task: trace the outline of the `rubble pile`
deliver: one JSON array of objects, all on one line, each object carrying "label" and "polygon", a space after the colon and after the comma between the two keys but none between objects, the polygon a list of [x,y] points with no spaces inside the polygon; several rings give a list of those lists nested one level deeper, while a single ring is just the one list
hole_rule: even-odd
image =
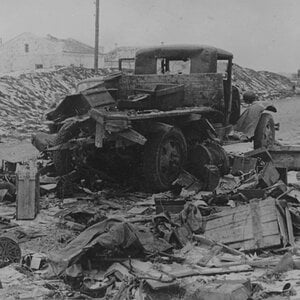
[{"label": "rubble pile", "polygon": [[[56,104],[60,102],[64,95],[71,93],[75,88],[77,83],[82,80],[95,76],[92,70],[78,67],[65,67],[55,71],[27,73],[14,76],[1,76],[0,81],[0,103],[2,108],[0,114],[0,126],[1,124],[0,136],[4,137],[23,138],[30,137],[33,132],[40,131],[47,131],[47,127],[44,123],[43,114]],[[292,83],[288,78],[274,73],[263,71],[257,72],[253,70],[234,65],[234,84],[243,92],[248,90],[252,90],[263,99],[272,99],[285,96],[292,94]],[[109,73],[113,70],[106,69],[102,69],[99,75],[104,75]]]},{"label": "rubble pile", "polygon": [[[92,70],[77,67],[65,67],[55,71],[26,73],[14,76],[0,76],[0,103],[2,108],[0,114],[0,123],[1,127],[0,136],[17,137],[28,137],[33,133],[40,130],[48,130],[43,123],[43,116],[46,110],[60,102],[64,95],[69,94],[75,89],[77,83],[82,80],[95,76]],[[234,77],[234,83],[242,92],[250,90],[253,91],[264,99],[272,99],[286,96],[292,94],[292,82],[286,77],[273,73],[265,71],[261,71],[257,72],[253,70],[234,65],[233,71]],[[113,71],[109,69],[100,69],[100,75],[104,75]]]},{"label": "rubble pile", "polygon": [[54,71],[42,72],[26,73],[14,76],[0,76],[0,102],[1,106],[0,119],[0,136],[17,137],[28,137],[33,133],[39,130],[47,129],[43,122],[43,115],[50,107],[60,102],[64,95],[68,94],[75,89],[77,82],[94,76],[93,70],[76,67],[66,67]]},{"label": "rubble pile", "polygon": [[[238,151],[239,147],[224,146],[230,157],[230,174],[223,176],[213,191],[200,191],[197,179],[184,172],[176,182],[176,189],[158,194],[130,191],[129,187],[122,187],[103,181],[101,189],[89,190],[81,180],[68,198],[57,196],[59,177],[51,176],[51,170],[46,171],[44,158],[38,161],[41,175],[37,177],[37,167],[32,160],[22,164],[15,162],[24,159],[21,155],[12,162],[10,156],[4,159],[12,164],[5,166],[1,173],[4,177],[17,186],[18,193],[5,187],[1,188],[0,215],[0,298],[10,299],[34,297],[44,299],[179,299],[275,299],[298,299],[300,291],[299,284],[300,256],[299,252],[300,212],[300,187],[299,174],[295,170],[300,170],[298,158],[300,154],[300,147],[274,146],[267,150],[263,148],[242,153]],[[24,207],[24,198],[28,203]],[[13,172],[13,165],[17,166]]]},{"label": "rubble pile", "polygon": [[239,88],[242,93],[246,91],[253,91],[262,99],[274,100],[273,99],[286,97],[291,95],[294,93],[293,88],[293,84],[290,79],[282,75],[267,71],[256,71],[248,68],[244,68],[238,65],[234,64],[233,67],[233,84]]}]

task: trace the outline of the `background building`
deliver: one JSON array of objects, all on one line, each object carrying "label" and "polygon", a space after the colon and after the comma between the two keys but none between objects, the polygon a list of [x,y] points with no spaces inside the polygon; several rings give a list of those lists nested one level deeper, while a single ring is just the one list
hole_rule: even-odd
[{"label": "background building", "polygon": [[[135,53],[141,48],[139,47],[116,47],[115,49],[105,54],[104,61],[104,66],[107,68],[118,68],[118,62],[120,58],[133,58],[135,57]],[[134,62],[129,63],[132,64],[133,64],[133,66],[131,66],[133,69],[134,64]]]},{"label": "background building", "polygon": [[[94,68],[94,48],[76,40],[72,39],[61,39],[48,35],[45,37],[40,37],[30,33],[23,33],[5,43],[0,43],[0,73],[5,73],[17,71],[34,70],[44,68],[51,68],[57,66],[70,66],[68,65],[82,66],[88,68]],[[104,60],[103,49],[100,48],[99,61],[99,68],[104,67]]]}]

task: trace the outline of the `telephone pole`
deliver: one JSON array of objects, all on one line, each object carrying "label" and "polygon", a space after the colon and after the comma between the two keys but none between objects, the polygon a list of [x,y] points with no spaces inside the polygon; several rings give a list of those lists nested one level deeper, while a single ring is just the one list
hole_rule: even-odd
[{"label": "telephone pole", "polygon": [[94,52],[94,70],[97,75],[98,72],[98,63],[99,45],[99,5],[100,7],[99,2],[101,0],[96,0],[96,6],[95,23],[95,43]]}]

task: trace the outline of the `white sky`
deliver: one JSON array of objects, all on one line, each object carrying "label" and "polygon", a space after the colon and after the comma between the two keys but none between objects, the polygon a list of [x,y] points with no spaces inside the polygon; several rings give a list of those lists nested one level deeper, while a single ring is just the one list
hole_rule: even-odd
[{"label": "white sky", "polygon": [[[116,43],[120,46],[131,46],[157,45],[163,41],[165,44],[180,43],[205,44],[219,47],[232,52],[236,63],[258,70],[266,70],[284,72],[295,72],[300,66],[300,0],[100,0],[100,44],[107,50],[112,49]],[[4,42],[23,32],[31,32],[41,36],[49,34],[62,38],[71,37],[92,45],[94,41],[94,15],[95,7],[94,0],[0,0],[0,36]]]}]

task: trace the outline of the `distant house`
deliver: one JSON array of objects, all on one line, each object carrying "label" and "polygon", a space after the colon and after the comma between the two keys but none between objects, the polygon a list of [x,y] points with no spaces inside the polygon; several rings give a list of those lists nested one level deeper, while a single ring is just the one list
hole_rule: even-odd
[{"label": "distant house", "polygon": [[[0,73],[4,73],[18,71],[32,70],[44,68],[51,68],[57,66],[66,66],[70,65],[81,66],[89,68],[93,68],[94,64],[94,48],[76,40],[72,39],[61,39],[48,35],[45,37],[40,37],[30,33],[24,33],[19,35],[11,40],[0,45]],[[99,55],[99,67],[104,67],[104,56],[101,52]]]},{"label": "distant house", "polygon": [[105,54],[104,61],[104,66],[107,68],[118,68],[118,62],[120,58],[133,58],[135,57],[135,53],[141,48],[139,47],[116,47],[115,49]]}]

